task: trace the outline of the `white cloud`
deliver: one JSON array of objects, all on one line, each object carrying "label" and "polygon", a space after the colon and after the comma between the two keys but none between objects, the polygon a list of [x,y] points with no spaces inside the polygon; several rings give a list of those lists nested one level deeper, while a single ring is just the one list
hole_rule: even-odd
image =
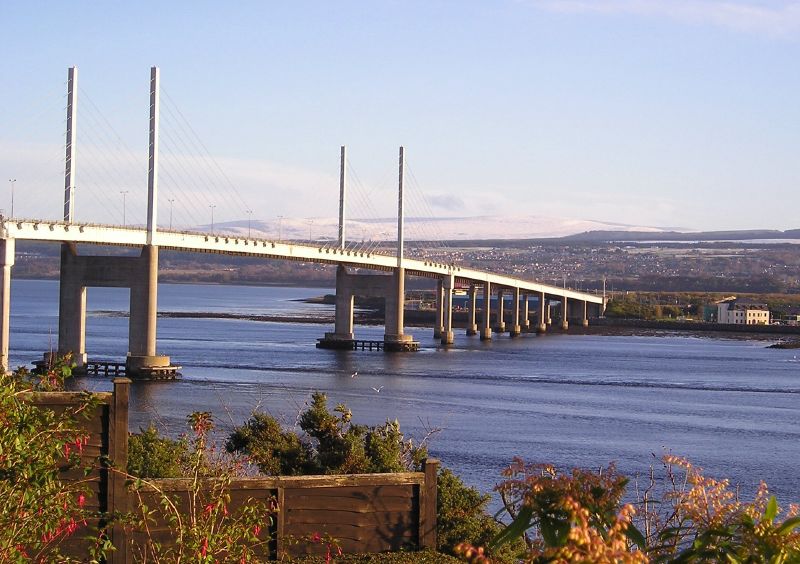
[{"label": "white cloud", "polygon": [[627,14],[645,17],[667,18],[691,24],[712,25],[740,32],[782,37],[800,37],[800,2],[780,0],[769,1],[721,0],[530,0],[533,4],[547,10],[565,13],[588,14]]}]

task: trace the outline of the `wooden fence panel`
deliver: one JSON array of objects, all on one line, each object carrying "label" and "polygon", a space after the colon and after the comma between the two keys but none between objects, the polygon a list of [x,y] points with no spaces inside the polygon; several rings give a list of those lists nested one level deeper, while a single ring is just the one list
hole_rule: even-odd
[{"label": "wooden fence panel", "polygon": [[[227,489],[230,499],[228,511],[233,514],[248,503],[264,504],[264,520],[259,537],[270,540],[259,551],[259,560],[274,559],[282,555],[325,554],[328,549],[326,538],[347,553],[356,553],[436,547],[436,495],[438,460],[428,459],[423,472],[326,476],[302,476],[234,479]],[[93,467],[88,476],[74,470],[64,472],[63,479],[87,481],[86,505],[104,514],[139,514],[142,503],[155,511],[147,531],[127,532],[118,524],[108,531],[117,550],[110,555],[109,562],[127,564],[146,557],[146,541],[150,538],[165,547],[174,545],[176,539],[169,515],[160,508],[165,495],[176,504],[183,519],[189,515],[190,481],[183,479],[173,480],[163,479],[150,481],[153,486],[135,492],[128,489],[125,475],[98,463],[100,458],[112,461],[113,466],[123,471],[127,468],[128,445],[128,402],[130,379],[115,378],[113,394],[96,394],[99,401],[98,409],[83,424],[89,440],[82,453],[82,460]],[[31,402],[59,413],[80,401],[77,393],[43,393],[31,395]],[[61,546],[68,556],[85,559],[88,540],[81,539],[106,524],[96,519]]]},{"label": "wooden fence panel", "polygon": [[[85,496],[85,507],[99,515],[108,511],[108,470],[99,464],[100,456],[108,456],[108,432],[110,424],[112,394],[95,394],[99,404],[91,413],[84,414],[87,418],[77,418],[77,430],[86,434],[86,444],[79,447],[75,445],[70,447],[72,451],[80,451],[80,468],[70,468],[67,463],[66,456],[60,472],[60,480],[67,482],[79,482]],[[87,519],[85,526],[82,523],[74,533],[59,544],[59,550],[64,556],[74,558],[85,558],[87,551],[87,536],[96,536],[104,523],[101,518]],[[82,401],[79,393],[68,392],[31,393],[30,402],[41,409],[51,410],[57,415],[61,415],[71,408],[77,407]],[[83,467],[92,469],[87,475],[84,471]]]}]

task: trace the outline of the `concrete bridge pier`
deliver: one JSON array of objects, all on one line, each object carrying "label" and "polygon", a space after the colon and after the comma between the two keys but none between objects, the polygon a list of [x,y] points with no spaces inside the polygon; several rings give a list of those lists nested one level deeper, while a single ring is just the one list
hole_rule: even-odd
[{"label": "concrete bridge pier", "polygon": [[521,306],[520,299],[520,289],[518,288],[514,288],[513,295],[513,299],[514,303],[513,308],[513,321],[512,325],[510,329],[510,335],[512,338],[520,336],[521,332],[520,321],[520,310]]},{"label": "concrete bridge pier", "polygon": [[403,334],[404,310],[404,269],[398,269],[390,276],[378,274],[349,274],[343,264],[337,267],[335,327],[333,332],[327,332],[317,345],[319,348],[352,350],[354,346],[353,319],[354,296],[377,297],[385,299],[385,318],[384,351],[416,350],[418,343],[414,342],[411,336]]},{"label": "concrete bridge pier", "polygon": [[391,279],[390,286],[385,295],[385,321],[384,350],[392,352],[399,351],[416,350],[418,346],[411,335],[404,335],[404,321],[405,291],[404,287],[405,269],[401,267],[394,269],[393,277],[383,277]]},{"label": "concrete bridge pier", "polygon": [[0,274],[0,369],[4,373],[9,370],[9,339],[11,270],[15,260],[15,239],[0,239],[0,265],[3,268]]},{"label": "concrete bridge pier", "polygon": [[[156,349],[157,309],[158,246],[150,245],[143,246],[140,257],[98,256],[79,256],[75,244],[62,244],[59,298],[59,329],[58,356],[71,353],[79,371],[86,364],[87,358],[85,347],[86,313],[86,287],[107,287],[130,288],[129,344],[126,362],[126,374],[131,377],[173,378],[179,367],[170,365],[170,357],[158,354]],[[44,363],[48,364],[52,360],[50,352],[44,354]]]},{"label": "concrete bridge pier", "polygon": [[498,333],[504,333],[506,329],[505,325],[504,314],[504,288],[498,288],[497,295],[497,307],[498,311],[497,314],[497,321],[495,331]]},{"label": "concrete bridge pier", "polygon": [[441,344],[446,345],[454,344],[454,335],[452,319],[453,315],[453,301],[454,277],[451,273],[443,281],[443,300],[444,326],[441,335]]},{"label": "concrete bridge pier", "polygon": [[522,331],[526,332],[530,332],[529,305],[529,300],[530,296],[527,292],[522,295],[522,322],[521,327]]},{"label": "concrete bridge pier", "polygon": [[354,295],[348,283],[348,276],[346,268],[342,265],[338,265],[336,273],[336,288],[335,309],[334,332],[326,332],[324,338],[326,341],[338,341],[352,343],[354,336],[353,328],[354,304]]},{"label": "concrete bridge pier", "polygon": [[477,292],[475,284],[470,284],[469,293],[468,310],[469,308],[469,319],[466,331],[467,336],[478,335],[478,329],[476,321],[477,297]]},{"label": "concrete bridge pier", "polygon": [[553,325],[552,324],[552,314],[551,301],[548,299],[545,300],[546,308],[546,324],[549,326]]},{"label": "concrete bridge pier", "polygon": [[480,336],[480,340],[492,340],[492,331],[490,323],[491,311],[490,303],[491,301],[491,286],[490,282],[486,281],[483,287],[483,301],[482,322],[482,326]]},{"label": "concrete bridge pier", "polygon": [[[61,244],[61,259],[59,293],[59,332],[57,353],[60,357],[70,353],[78,371],[87,363],[87,356],[85,345],[86,315],[86,286],[82,273],[77,272],[77,251],[74,244]],[[45,353],[45,361],[52,362],[50,351]]]},{"label": "concrete bridge pier", "polygon": [[126,361],[126,373],[130,376],[148,376],[155,370],[170,368],[170,357],[158,354],[156,349],[158,257],[158,246],[148,245],[143,247],[138,263],[138,267],[133,269],[130,290],[129,349]]},{"label": "concrete bridge pier", "polygon": [[583,312],[582,317],[582,326],[584,327],[588,327],[589,323],[587,313],[587,301],[583,299],[582,304],[582,308]]},{"label": "concrete bridge pier", "polygon": [[536,328],[537,333],[545,333],[547,329],[547,323],[549,306],[547,305],[547,301],[544,292],[539,292],[538,297],[537,327]]},{"label": "concrete bridge pier", "polygon": [[444,328],[444,323],[443,319],[445,306],[444,308],[444,290],[443,281],[441,278],[437,278],[436,295],[435,300],[435,308],[436,314],[433,332],[433,339],[441,339]]},{"label": "concrete bridge pier", "polygon": [[568,319],[569,305],[568,298],[565,296],[561,298],[561,329],[565,331],[569,329],[569,323]]}]

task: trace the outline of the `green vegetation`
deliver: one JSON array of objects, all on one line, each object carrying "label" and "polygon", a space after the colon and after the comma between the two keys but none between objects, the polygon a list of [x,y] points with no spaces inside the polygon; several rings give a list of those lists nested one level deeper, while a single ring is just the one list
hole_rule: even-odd
[{"label": "green vegetation", "polygon": [[140,478],[179,478],[184,476],[189,460],[189,446],[186,438],[175,440],[161,436],[152,424],[147,429],[140,429],[139,433],[130,434],[128,445],[128,459],[127,472]]},{"label": "green vegetation", "polygon": [[[751,502],[744,502],[725,480],[711,479],[683,458],[665,455],[662,468],[630,496],[628,480],[612,466],[596,471],[575,469],[566,474],[549,465],[526,465],[517,460],[504,473],[505,480],[497,487],[510,523],[502,526],[485,512],[489,497],[468,486],[446,468],[438,476],[438,551],[369,555],[342,555],[294,560],[306,564],[332,561],[357,564],[453,563],[452,553],[470,562],[695,562],[800,563],[800,506],[781,508],[763,483]],[[108,538],[89,523],[105,516],[87,509],[88,477],[102,462],[82,459],[89,437],[82,425],[98,407],[97,398],[85,393],[75,405],[56,412],[33,404],[39,392],[60,389],[71,370],[63,363],[39,377],[22,370],[0,376],[0,496],[0,562],[71,561],[59,552],[65,540],[82,535],[90,549],[80,561],[99,562],[113,548]],[[242,470],[239,459],[216,449],[208,440],[214,424],[210,413],[200,412],[188,416],[191,432],[179,440],[165,439],[151,426],[130,438],[130,485],[137,500],[131,513],[114,516],[112,522],[140,532],[129,540],[136,561],[193,562],[256,562],[269,541],[267,532],[276,507],[275,500],[248,500],[236,510],[232,509],[229,485]],[[259,412],[231,435],[226,446],[233,454],[246,453],[266,472],[395,472],[419,468],[426,448],[405,439],[396,420],[372,427],[353,423],[351,411],[341,404],[329,411],[325,394],[315,393],[308,409],[299,416],[300,434],[283,428],[270,416]],[[169,493],[149,476],[180,476],[190,484],[183,499]],[[162,544],[151,531],[166,533],[174,542]]]},{"label": "green vegetation", "polygon": [[88,393],[81,396],[78,404],[58,411],[38,407],[31,401],[40,392],[61,389],[65,378],[70,377],[71,369],[68,358],[42,375],[34,375],[22,368],[13,373],[0,374],[0,498],[3,502],[0,506],[0,562],[56,561],[67,562],[71,560],[60,553],[60,543],[74,536],[92,536],[92,559],[98,558],[110,548],[104,538],[91,530],[88,521],[97,515],[86,506],[89,493],[87,480],[64,480],[64,472],[80,475],[93,471],[82,459],[83,450],[88,444],[89,436],[82,424],[97,407],[96,400]]},{"label": "green vegetation", "polygon": [[410,440],[405,440],[397,420],[387,422],[382,425],[370,427],[353,423],[351,411],[343,404],[337,405],[332,412],[328,409],[326,394],[315,391],[310,407],[298,418],[302,435],[290,430],[284,430],[276,419],[266,413],[255,413],[243,426],[235,428],[225,445],[228,452],[246,454],[255,462],[263,473],[269,475],[345,474],[364,473],[399,472],[419,469],[428,452],[425,445],[416,445]]},{"label": "green vegetation", "polygon": [[[669,455],[664,457],[662,483],[658,484],[653,473],[648,487],[637,495],[636,503],[621,503],[629,481],[612,466],[598,471],[574,469],[569,475],[543,464],[527,466],[517,459],[504,473],[506,480],[497,488],[514,520],[488,546],[494,549],[523,537],[527,546],[526,562],[617,562],[621,563],[672,562],[790,563],[800,561],[800,508],[793,506],[782,515],[775,496],[770,496],[763,482],[751,503],[740,501],[737,491],[731,491],[727,480],[718,480],[704,476],[701,470],[682,458]],[[463,544],[457,550],[464,558],[473,563],[487,562],[485,547]]]}]

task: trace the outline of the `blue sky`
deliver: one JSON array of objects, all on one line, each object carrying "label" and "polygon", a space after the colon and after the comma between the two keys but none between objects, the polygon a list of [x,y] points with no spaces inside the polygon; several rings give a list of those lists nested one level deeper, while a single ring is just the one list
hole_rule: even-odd
[{"label": "blue sky", "polygon": [[[79,66],[80,86],[78,181],[79,219],[120,221],[120,191],[126,190],[128,221],[143,219],[149,66],[158,64],[173,116],[161,124],[191,137],[185,118],[212,157],[180,163],[185,147],[178,132],[163,162],[171,178],[163,180],[162,199],[173,196],[177,223],[207,222],[206,209],[215,204],[218,221],[246,218],[247,206],[258,219],[336,215],[339,145],[348,145],[349,162],[360,180],[351,213],[392,216],[398,145],[405,145],[414,180],[409,189],[424,192],[433,215],[541,215],[657,226],[709,229],[800,228],[800,2],[725,0],[575,0],[347,2],[1,2],[5,88],[0,90],[0,179],[16,178],[16,215],[57,215],[63,190],[59,160],[63,138],[64,84],[68,66]],[[210,184],[223,187],[215,197],[200,176],[202,167],[217,171],[225,172]],[[9,187],[1,183],[0,208],[10,206]]]}]

